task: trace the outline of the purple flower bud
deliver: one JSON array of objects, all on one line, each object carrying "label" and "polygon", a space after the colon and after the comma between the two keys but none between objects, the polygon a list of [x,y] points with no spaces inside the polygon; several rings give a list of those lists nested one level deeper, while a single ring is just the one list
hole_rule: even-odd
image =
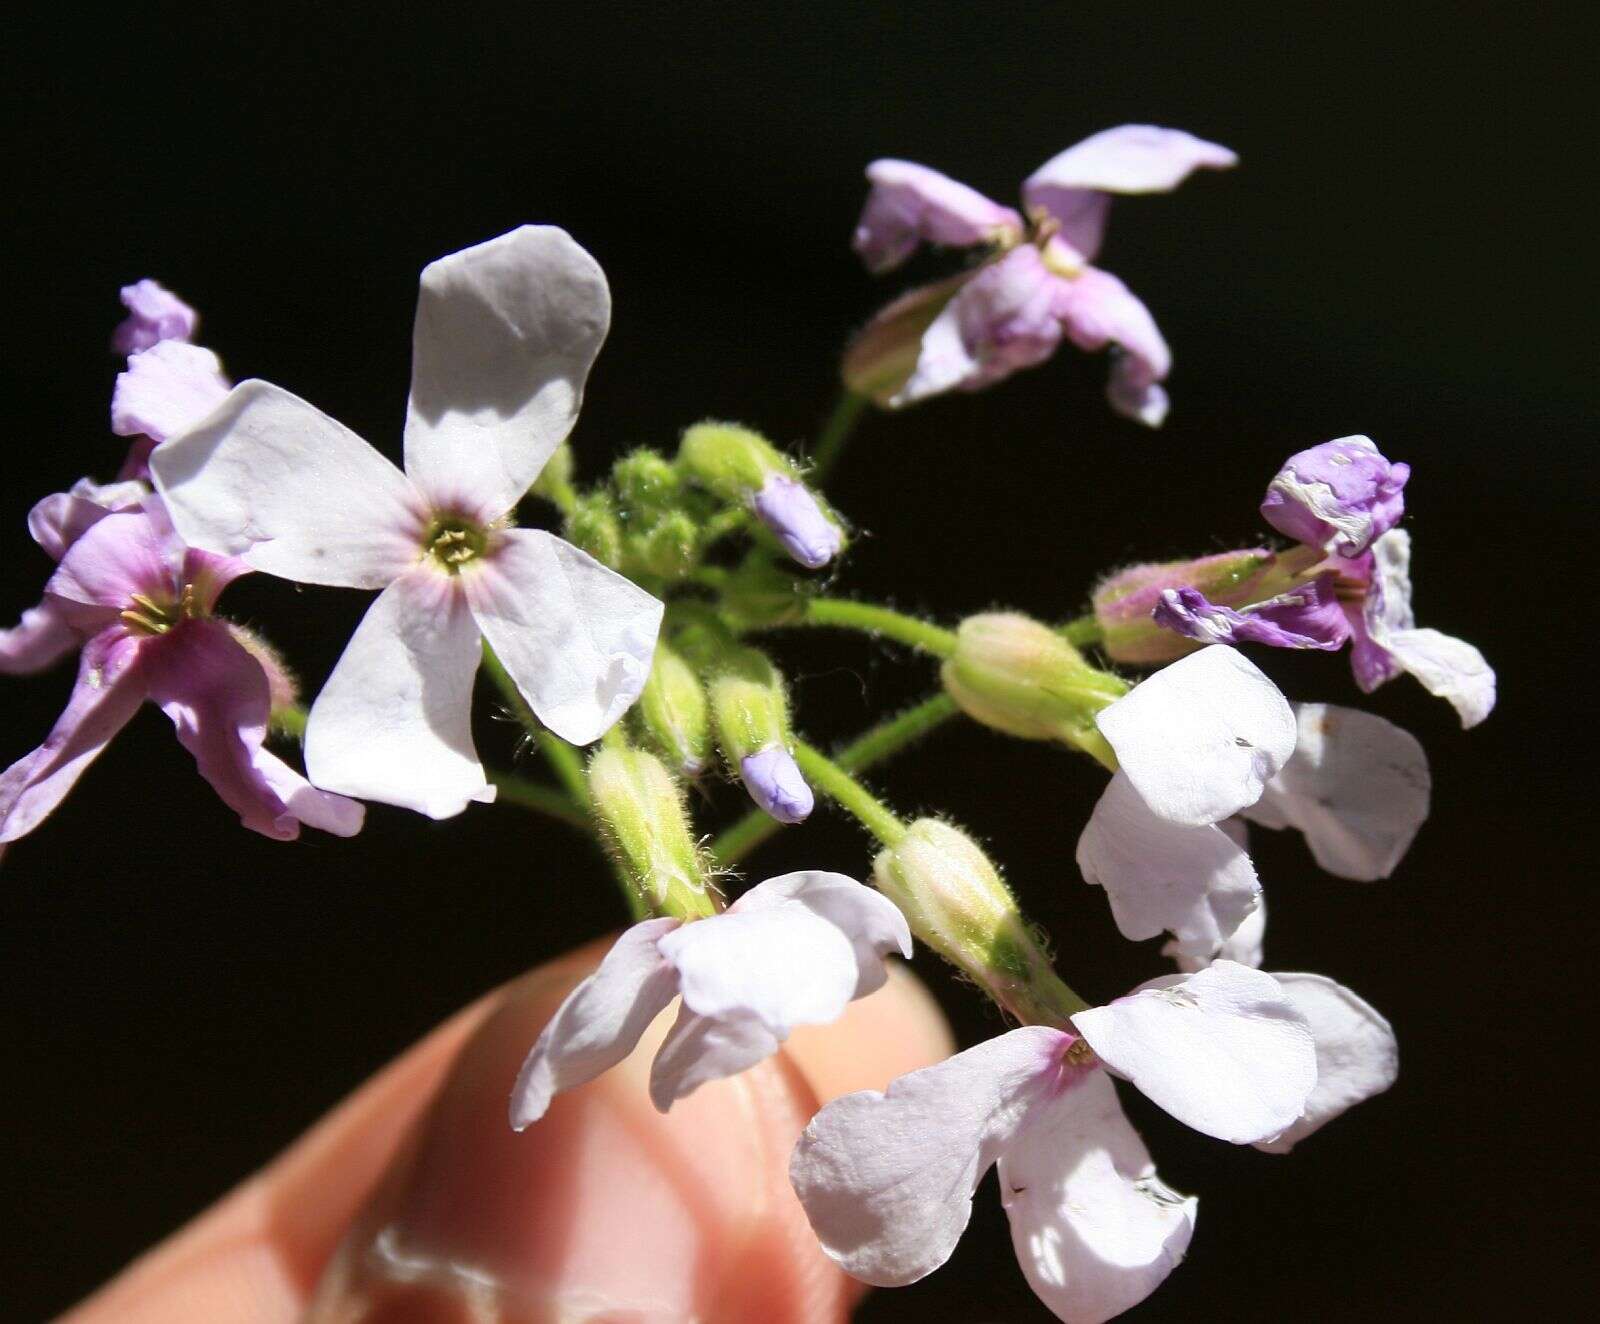
[{"label": "purple flower bud", "polygon": [[840,530],[823,512],[812,493],[802,483],[775,471],[768,475],[762,486],[752,497],[753,509],[758,518],[777,536],[793,559],[808,569],[820,569],[838,554],[843,542]]},{"label": "purple flower bud", "polygon": [[1272,480],[1260,508],[1262,516],[1278,531],[1307,545],[1347,558],[1359,556],[1379,537],[1397,524],[1405,511],[1402,490],[1410,475],[1409,464],[1388,462],[1368,437],[1358,435],[1331,441],[1291,456]]},{"label": "purple flower bud", "polygon": [[130,315],[114,329],[111,345],[113,353],[128,355],[139,353],[165,340],[190,341],[198,327],[199,317],[195,310],[154,280],[144,279],[120,289],[120,298]]},{"label": "purple flower bud", "polygon": [[740,773],[749,794],[761,809],[779,822],[792,824],[804,821],[814,809],[814,795],[791,755],[780,746],[772,746],[745,757],[740,763]]},{"label": "purple flower bud", "polygon": [[1156,624],[1207,644],[1255,643],[1284,648],[1336,650],[1350,638],[1351,628],[1335,593],[1335,575],[1330,572],[1280,595],[1239,610],[1214,604],[1192,587],[1164,589],[1151,615]]},{"label": "purple flower bud", "polygon": [[[1152,613],[1165,590],[1177,588],[1197,588],[1209,601],[1234,606],[1271,595],[1275,587],[1289,587],[1290,579],[1275,583],[1279,576],[1299,568],[1280,564],[1287,559],[1265,548],[1244,548],[1189,560],[1133,565],[1103,580],[1093,594],[1094,616],[1102,632],[1104,649],[1112,660],[1139,665],[1161,665],[1191,652],[1193,646],[1153,623]],[[1299,553],[1310,565],[1319,559],[1310,553]]]}]

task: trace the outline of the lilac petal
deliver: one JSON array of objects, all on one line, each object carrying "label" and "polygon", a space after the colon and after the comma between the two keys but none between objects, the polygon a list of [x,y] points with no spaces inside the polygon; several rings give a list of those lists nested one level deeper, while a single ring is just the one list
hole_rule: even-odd
[{"label": "lilac petal", "polygon": [[1120,933],[1134,942],[1171,932],[1186,949],[1213,951],[1246,920],[1257,905],[1260,889],[1249,855],[1221,827],[1175,823],[1152,813],[1123,771],[1116,774],[1103,792],[1079,840],[1076,859],[1086,882],[1105,888]]},{"label": "lilac petal", "polygon": [[304,825],[341,837],[357,836],[364,824],[365,808],[357,801],[314,787],[300,774],[269,751],[260,748],[253,755],[253,768],[270,792],[285,805],[289,814]]},{"label": "lilac petal", "polygon": [[1022,235],[1023,220],[1013,209],[994,202],[977,191],[930,168],[903,160],[879,159],[868,166],[866,174],[872,187],[851,244],[869,270],[878,275],[903,264],[923,242],[948,247],[964,247]]},{"label": "lilac petal", "polygon": [[1239,610],[1213,604],[1200,591],[1190,588],[1165,589],[1151,614],[1157,624],[1205,644],[1257,643],[1282,648],[1336,650],[1350,639],[1350,626],[1335,591],[1336,576],[1330,571],[1294,589]]},{"label": "lilac petal", "polygon": [[814,809],[814,795],[791,755],[781,747],[773,746],[745,757],[740,764],[740,775],[751,797],[760,808],[778,822],[792,824],[804,821]]},{"label": "lilac petal", "polygon": [[139,665],[143,645],[115,626],[88,640],[82,651],[77,679],[66,708],[42,744],[0,775],[0,843],[14,841],[30,832],[55,809],[89,765],[135,713],[145,698],[145,669]]},{"label": "lilac petal", "polygon": [[1096,719],[1133,787],[1156,814],[1177,823],[1212,825],[1259,799],[1265,783],[1276,774],[1293,751],[1296,734],[1295,719],[1286,699],[1260,670],[1230,647],[1221,645],[1201,650],[1160,670],[1100,712]]},{"label": "lilac petal", "polygon": [[1288,1153],[1294,1145],[1356,1104],[1387,1090],[1398,1076],[1398,1046],[1392,1028],[1381,1014],[1348,989],[1318,974],[1278,973],[1273,975],[1293,1006],[1307,1021],[1315,1046],[1318,1078],[1299,1119],[1276,1137],[1255,1142],[1257,1148],[1272,1153]]},{"label": "lilac petal", "polygon": [[1389,462],[1368,437],[1357,435],[1331,441],[1290,456],[1270,484],[1260,507],[1263,518],[1280,532],[1304,544],[1347,558],[1358,556],[1400,520],[1404,512],[1403,489],[1410,475],[1409,465]]},{"label": "lilac petal", "polygon": [[849,391],[867,397],[884,408],[890,407],[916,368],[924,338],[930,326],[960,290],[978,274],[982,268],[962,271],[937,283],[911,289],[882,308],[850,342],[841,365],[841,374]]},{"label": "lilac petal", "polygon": [[777,1053],[782,1039],[756,1016],[732,1014],[716,1018],[697,1015],[685,1002],[652,1062],[649,1084],[650,1097],[657,1110],[666,1114],[677,1100],[688,1096],[702,1085],[739,1074]]},{"label": "lilac petal", "polygon": [[25,610],[16,626],[0,631],[0,674],[15,675],[31,674],[45,669],[80,646],[83,641],[82,634],[69,619],[61,599],[47,596],[36,606]]},{"label": "lilac petal", "polygon": [[111,407],[111,430],[119,436],[147,436],[159,443],[201,421],[226,398],[230,385],[215,354],[199,346],[168,339],[129,359],[127,369],[116,378]]},{"label": "lilac petal", "polygon": [[127,355],[136,354],[166,340],[189,341],[197,330],[199,319],[194,309],[154,280],[146,278],[121,289],[120,298],[130,315],[114,329],[111,344],[112,352]]},{"label": "lilac petal", "polygon": [[842,545],[842,536],[838,528],[825,515],[812,493],[803,483],[780,473],[771,473],[751,499],[755,514],[779,539],[794,560],[808,569],[820,569],[837,555]]},{"label": "lilac petal", "polygon": [[853,1277],[880,1286],[901,1286],[921,1279],[947,1261],[970,1218],[972,1196],[981,1178],[1011,1144],[1033,1109],[1060,1087],[1062,1054],[1073,1038],[1055,1029],[1034,1026],[1018,1029],[891,1082],[886,1092],[862,1091],[835,1100],[818,1111],[797,1142],[790,1161],[790,1180],[826,1253]]},{"label": "lilac petal", "polygon": [[1183,1258],[1194,1229],[1198,1200],[1173,1193],[1158,1177],[1145,1146],[1124,1115],[1110,1077],[1095,1070],[1074,1087],[1039,1108],[1000,1155],[997,1173],[1017,1259],[1035,1293],[1059,1319],[1079,1324],[1100,1324],[1132,1308],[1152,1293]]},{"label": "lilac petal", "polygon": [[1295,827],[1303,833],[1318,865],[1336,876],[1364,881],[1388,878],[1406,852],[1429,811],[1431,780],[1426,756],[1419,742],[1405,731],[1375,714],[1332,705],[1296,704],[1298,737],[1294,754],[1267,785],[1260,800],[1242,811],[1249,820],[1270,828]]},{"label": "lilac petal", "polygon": [[1047,269],[1036,247],[1024,245],[989,264],[967,281],[927,328],[913,373],[889,402],[895,408],[952,390],[978,390],[1049,358],[1059,345],[1062,331],[1055,307],[1062,278]]},{"label": "lilac petal", "polygon": [[787,903],[798,904],[837,928],[854,947],[858,976],[852,998],[864,997],[886,983],[885,956],[894,951],[909,959],[912,953],[912,938],[907,921],[896,905],[881,893],[845,875],[821,871],[799,871],[766,880],[736,899],[727,913],[746,913]]},{"label": "lilac petal", "polygon": [[1153,428],[1162,425],[1168,409],[1167,395],[1160,384],[1171,370],[1171,353],[1148,309],[1114,274],[1090,266],[1074,277],[1060,279],[1055,288],[1055,311],[1073,344],[1090,353],[1112,346],[1117,350],[1108,383],[1108,399],[1117,412]]},{"label": "lilac petal", "polygon": [[676,994],[676,974],[658,951],[657,942],[681,924],[677,919],[661,918],[640,922],[622,933],[595,971],[573,989],[546,1025],[521,1068],[510,1099],[510,1123],[514,1130],[522,1131],[545,1114],[555,1094],[590,1081],[626,1058],[648,1027]]},{"label": "lilac petal", "polygon": [[68,492],[51,494],[35,504],[28,516],[29,532],[37,544],[55,561],[59,561],[73,542],[108,513],[137,506],[149,496],[149,488],[141,482],[131,481],[99,485],[84,477],[77,481]]},{"label": "lilac petal", "polygon": [[1061,224],[1063,236],[1088,260],[1093,258],[1101,244],[1111,194],[1136,194],[1171,191],[1198,168],[1229,168],[1238,162],[1234,152],[1183,131],[1148,125],[1125,125],[1099,132],[1056,155],[1034,172],[1023,184],[1023,198],[1029,209],[1044,208]]},{"label": "lilac petal", "polygon": [[1225,960],[1192,975],[1168,975],[1148,982],[1109,1005],[1075,1014],[1071,1021],[1106,1065],[1127,1079],[1167,1112],[1200,1132],[1234,1143],[1249,1143],[1279,1135],[1300,1116],[1317,1079],[1316,1053],[1307,1022],[1271,976]]},{"label": "lilac petal", "polygon": [[141,508],[110,513],[92,525],[67,550],[47,587],[47,592],[73,602],[120,611],[129,607],[132,594],[144,595],[159,603],[171,603],[176,597],[184,550],[160,514]]}]

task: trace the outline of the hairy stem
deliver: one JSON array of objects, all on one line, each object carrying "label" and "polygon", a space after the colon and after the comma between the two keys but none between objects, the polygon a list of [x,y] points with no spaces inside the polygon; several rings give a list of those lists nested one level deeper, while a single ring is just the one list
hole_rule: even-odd
[{"label": "hairy stem", "polygon": [[822,430],[811,454],[811,467],[809,477],[816,482],[822,481],[837,462],[856,425],[869,402],[866,397],[844,390]]},{"label": "hairy stem", "polygon": [[495,770],[489,773],[489,781],[498,788],[500,801],[515,804],[544,814],[587,832],[592,832],[592,823],[586,810],[578,805],[568,793],[556,788],[536,783],[512,773]]},{"label": "hairy stem", "polygon": [[957,646],[955,633],[918,618],[879,605],[851,600],[818,597],[808,600],[805,605],[805,615],[799,623],[855,630],[894,640],[912,648],[943,658],[951,656]]},{"label": "hairy stem", "polygon": [[818,750],[802,741],[796,741],[794,753],[795,760],[811,785],[833,800],[853,816],[885,846],[893,846],[905,836],[906,828],[897,817],[848,772]]}]

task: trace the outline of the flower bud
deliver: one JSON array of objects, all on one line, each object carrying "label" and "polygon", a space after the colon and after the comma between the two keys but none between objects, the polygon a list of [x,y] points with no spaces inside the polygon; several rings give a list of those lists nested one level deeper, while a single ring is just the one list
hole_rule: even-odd
[{"label": "flower bud", "polygon": [[1012,894],[987,856],[969,836],[945,822],[925,817],[912,823],[899,843],[881,850],[874,863],[874,885],[902,910],[915,936],[983,987],[1002,1006],[1024,1024],[1065,1025],[1067,1017],[1086,1008],[1054,974],[1050,962],[1020,914]]},{"label": "flower bud", "polygon": [[688,512],[675,510],[663,514],[651,524],[625,537],[625,549],[630,566],[636,566],[643,573],[666,579],[680,579],[695,566],[700,531]]},{"label": "flower bud", "polygon": [[592,492],[579,497],[566,521],[565,533],[567,540],[611,569],[619,569],[623,559],[622,527],[612,500],[604,492]]},{"label": "flower bud", "polygon": [[682,480],[676,468],[665,458],[653,450],[642,448],[622,457],[613,467],[612,479],[620,504],[627,515],[635,517],[654,517],[674,508],[682,492]]},{"label": "flower bud", "polygon": [[680,786],[659,760],[643,750],[603,746],[588,762],[588,786],[592,806],[613,856],[652,914],[685,918],[709,916],[718,910],[707,888],[702,864],[689,824]]},{"label": "flower bud", "polygon": [[1151,617],[1167,589],[1195,589],[1214,605],[1236,608],[1286,592],[1320,557],[1301,547],[1282,554],[1260,547],[1224,552],[1190,560],[1134,565],[1105,578],[1094,592],[1092,602],[1106,655],[1118,662],[1147,666],[1165,664],[1191,652],[1201,645],[1160,625]]},{"label": "flower bud", "polygon": [[741,778],[755,803],[780,822],[795,823],[809,815],[815,801],[789,751],[788,705],[783,681],[769,660],[756,650],[737,646],[721,652],[708,691],[717,738],[732,771]]},{"label": "flower bud", "polygon": [[711,738],[708,705],[704,689],[695,671],[679,653],[665,643],[658,643],[650,673],[635,709],[640,721],[654,743],[680,774],[693,777],[705,770],[711,754]]},{"label": "flower bud", "polygon": [[780,541],[792,559],[807,569],[818,569],[829,563],[843,547],[843,532],[827,515],[815,497],[804,484],[781,473],[769,474],[762,486],[752,497],[752,510]]},{"label": "flower bud", "polygon": [[798,621],[804,617],[806,598],[802,582],[781,569],[765,556],[753,553],[733,571],[723,588],[721,606],[731,624],[738,630],[755,630]]},{"label": "flower bud", "polygon": [[1127,692],[1128,686],[1118,677],[1090,666],[1072,645],[1054,630],[1025,616],[1012,613],[990,613],[967,618],[959,627],[955,651],[940,673],[946,690],[965,713],[984,724],[1022,738],[1059,741],[1081,749],[1113,768],[1116,761],[1094,723],[1097,712]]},{"label": "flower bud", "polygon": [[257,633],[235,622],[226,622],[228,632],[241,647],[260,663],[267,678],[271,719],[275,725],[283,725],[281,715],[297,707],[300,697],[299,680],[277,648]]}]

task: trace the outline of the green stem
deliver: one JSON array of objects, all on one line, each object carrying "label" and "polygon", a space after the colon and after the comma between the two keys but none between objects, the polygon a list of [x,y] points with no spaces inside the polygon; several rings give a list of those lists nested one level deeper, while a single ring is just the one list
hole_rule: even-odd
[{"label": "green stem", "polygon": [[[957,714],[958,710],[947,694],[940,693],[871,728],[835,754],[834,763],[849,773],[861,772],[891,757],[901,749],[932,731]],[[723,867],[731,867],[742,860],[784,826],[763,811],[753,810],[723,832],[709,845],[712,855]]]},{"label": "green stem", "polygon": [[853,816],[885,846],[893,846],[906,836],[906,828],[895,815],[844,769],[812,746],[796,740],[794,751],[796,762],[811,785],[832,799]]},{"label": "green stem", "polygon": [[295,704],[273,710],[270,719],[270,728],[271,732],[296,741],[303,741],[308,715],[305,707]]},{"label": "green stem", "polygon": [[569,794],[557,788],[542,785],[508,772],[490,771],[489,781],[498,788],[500,800],[545,814],[587,832],[592,831],[592,823],[587,812],[574,801]]},{"label": "green stem", "polygon": [[861,415],[869,403],[868,398],[846,390],[842,394],[821,432],[811,456],[810,478],[815,482],[821,482],[837,462]]},{"label": "green stem", "polygon": [[1057,631],[1067,642],[1076,646],[1099,643],[1103,640],[1103,631],[1095,615],[1091,613],[1056,627]]},{"label": "green stem", "polygon": [[540,751],[556,776],[575,803],[587,809],[589,801],[587,783],[581,756],[576,749],[547,730],[532,711],[486,639],[483,644],[483,666],[513,714]]},{"label": "green stem", "polygon": [[885,637],[941,658],[947,658],[955,652],[957,634],[931,623],[879,605],[850,600],[818,597],[807,600],[801,623],[850,629]]}]

